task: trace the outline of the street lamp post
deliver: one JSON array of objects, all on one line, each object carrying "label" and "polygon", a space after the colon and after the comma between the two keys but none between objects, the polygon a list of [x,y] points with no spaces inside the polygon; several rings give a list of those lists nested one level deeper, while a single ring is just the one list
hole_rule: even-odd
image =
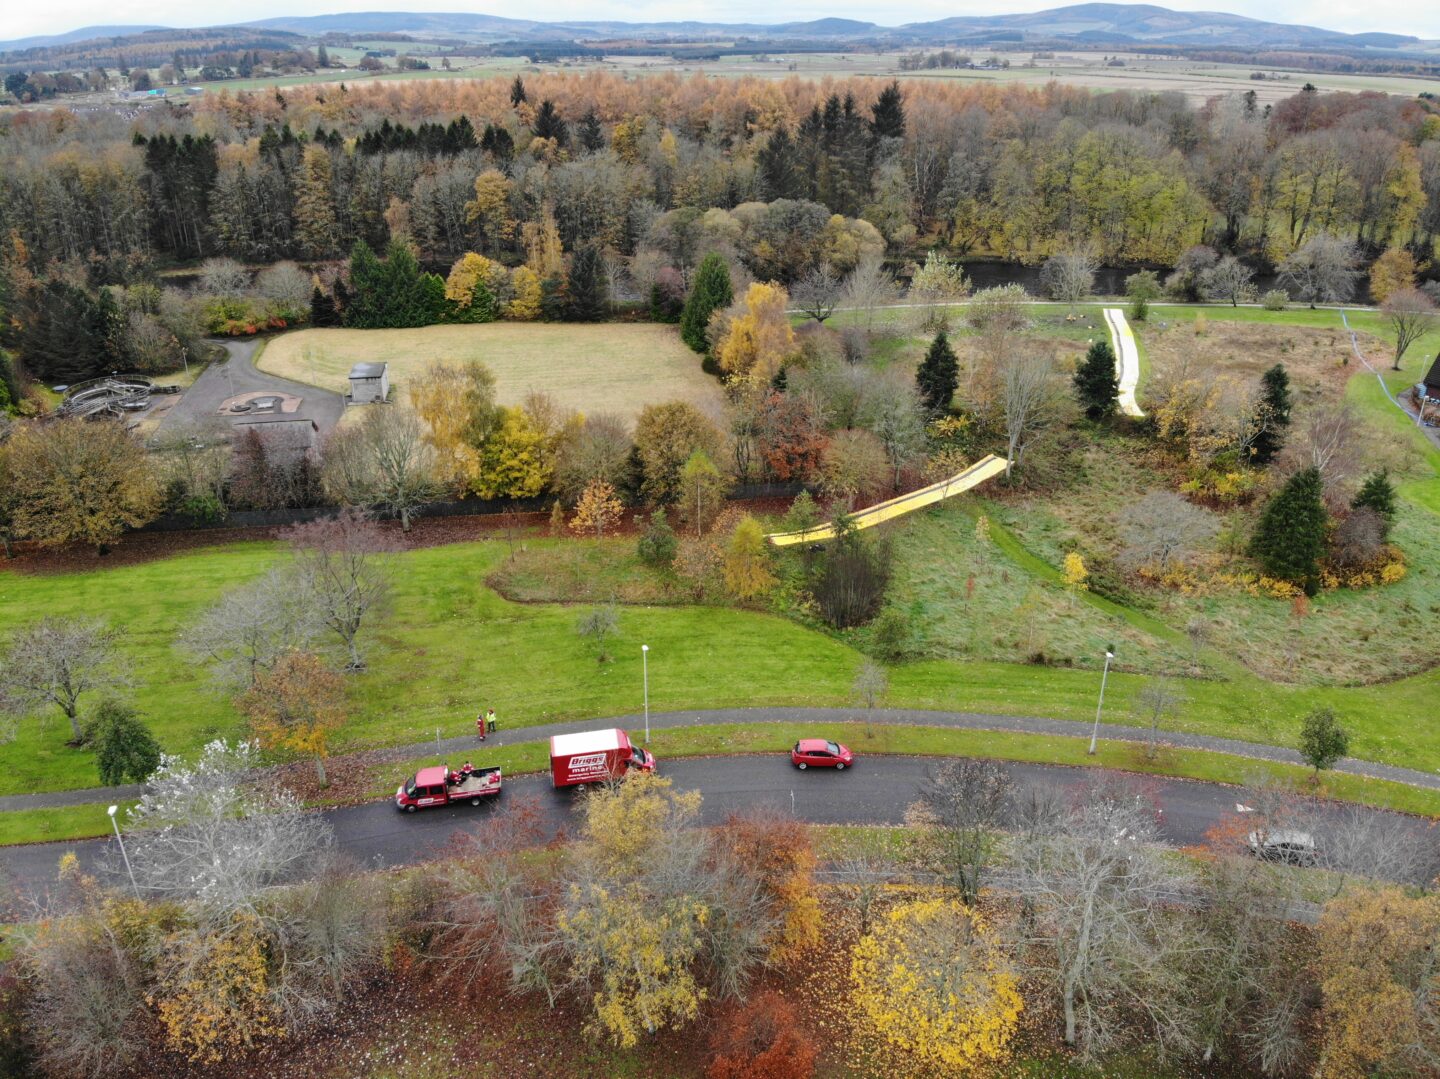
[{"label": "street lamp post", "polygon": [[1098,730],[1101,719],[1106,681],[1108,677],[1108,671],[1114,656],[1113,652],[1107,650],[1105,654],[1105,664],[1103,672],[1098,704],[1088,752],[1089,755],[1095,755],[1097,747]]},{"label": "street lamp post", "polygon": [[119,805],[110,805],[107,811],[112,823],[117,840],[137,901],[140,899],[140,893],[128,857],[116,817]]},{"label": "street lamp post", "polygon": [[642,661],[644,704],[645,742],[648,746],[650,736],[649,727],[648,692],[648,644],[642,644]]}]

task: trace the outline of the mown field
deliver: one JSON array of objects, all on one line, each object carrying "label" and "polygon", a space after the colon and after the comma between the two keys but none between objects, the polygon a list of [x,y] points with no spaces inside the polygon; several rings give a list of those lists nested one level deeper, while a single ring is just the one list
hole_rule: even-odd
[{"label": "mown field", "polygon": [[698,358],[680,340],[675,327],[650,324],[611,324],[591,325],[501,322],[479,325],[447,325],[410,329],[359,330],[343,329],[306,329],[271,339],[258,360],[258,367],[274,374],[344,392],[351,367],[358,362],[388,362],[393,393],[403,395],[405,382],[433,362],[484,362],[497,377],[497,396],[502,403],[519,404],[532,390],[548,393],[561,403],[586,413],[611,412],[633,418],[646,404],[685,399],[712,413],[720,408],[721,393],[714,379],[701,372]]}]

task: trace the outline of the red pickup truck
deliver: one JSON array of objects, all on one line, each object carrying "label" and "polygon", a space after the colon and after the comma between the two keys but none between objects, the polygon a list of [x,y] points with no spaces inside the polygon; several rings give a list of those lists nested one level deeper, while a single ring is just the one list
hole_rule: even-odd
[{"label": "red pickup truck", "polygon": [[655,756],[642,747],[632,745],[625,731],[619,728],[552,736],[550,746],[552,785],[557,788],[622,779],[630,768],[653,772],[656,767]]},{"label": "red pickup truck", "polygon": [[397,810],[412,813],[419,809],[468,801],[472,805],[479,805],[482,799],[499,795],[502,785],[501,769],[497,767],[479,768],[466,771],[451,771],[447,765],[422,768],[396,790],[395,799]]}]

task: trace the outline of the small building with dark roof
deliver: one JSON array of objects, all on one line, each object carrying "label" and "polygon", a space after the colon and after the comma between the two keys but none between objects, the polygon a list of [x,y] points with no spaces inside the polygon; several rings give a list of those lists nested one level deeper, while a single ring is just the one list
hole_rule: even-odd
[{"label": "small building with dark roof", "polygon": [[358,404],[380,402],[387,400],[389,392],[388,371],[388,364],[380,362],[355,363],[349,374],[349,397],[350,403]]},{"label": "small building with dark roof", "polygon": [[1438,355],[1430,367],[1421,384],[1426,396],[1433,399],[1440,400],[1440,355]]}]

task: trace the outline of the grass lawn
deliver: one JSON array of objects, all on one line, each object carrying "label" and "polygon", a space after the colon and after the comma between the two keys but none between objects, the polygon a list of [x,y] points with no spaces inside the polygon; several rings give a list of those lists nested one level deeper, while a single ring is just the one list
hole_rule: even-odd
[{"label": "grass lawn", "polygon": [[498,322],[480,325],[449,325],[389,330],[305,329],[270,339],[257,363],[262,369],[281,376],[343,392],[348,389],[347,374],[356,362],[388,362],[393,396],[403,396],[406,380],[434,362],[484,362],[497,377],[497,396],[502,403],[519,404],[530,391],[546,391],[563,404],[586,413],[611,412],[633,418],[645,405],[680,399],[689,401],[718,416],[724,398],[718,383],[700,369],[699,358],[681,342],[675,327],[641,323],[571,324]]}]

